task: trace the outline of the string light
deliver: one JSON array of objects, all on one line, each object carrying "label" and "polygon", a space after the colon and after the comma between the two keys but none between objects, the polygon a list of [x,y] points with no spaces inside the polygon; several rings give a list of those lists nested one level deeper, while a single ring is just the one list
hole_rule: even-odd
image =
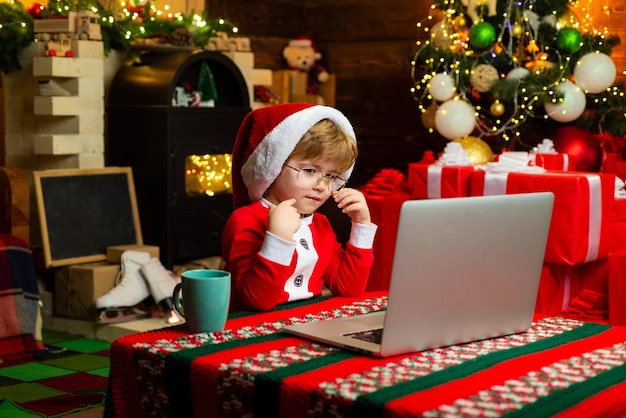
[{"label": "string light", "polygon": [[[504,143],[519,137],[521,125],[536,119],[548,120],[548,116],[544,114],[543,103],[562,103],[565,97],[555,89],[559,84],[571,77],[577,59],[572,61],[572,51],[558,49],[549,44],[542,45],[540,24],[554,18],[556,28],[575,28],[593,38],[594,47],[602,49],[608,47],[608,23],[598,30],[591,6],[592,0],[568,2],[574,7],[560,19],[555,18],[561,13],[554,10],[542,16],[538,15],[537,3],[533,0],[507,1],[498,0],[500,15],[503,19],[493,45],[485,50],[474,49],[469,35],[470,29],[465,17],[467,1],[457,0],[438,1],[430,8],[441,16],[433,24],[427,25],[433,18],[434,12],[415,26],[423,31],[416,44],[418,48],[411,61],[413,81],[410,91],[421,114],[439,103],[429,94],[428,81],[438,73],[447,73],[454,76],[457,88],[457,97],[475,106],[478,117],[476,125],[479,137],[500,137]],[[481,93],[468,82],[472,77],[472,69],[479,65],[508,59],[512,67],[527,67],[532,77],[518,81],[518,89],[506,90],[507,73],[498,75],[499,83],[496,89],[479,97]],[[499,101],[498,93],[512,94],[512,97],[507,97],[506,115],[499,115],[500,110],[486,104],[485,100]],[[603,6],[601,16],[608,18],[610,14],[607,6]],[[608,99],[603,96],[592,103],[605,104]],[[570,39],[567,47],[576,46]],[[515,84],[511,79],[509,86]],[[507,68],[502,65],[495,68]],[[531,83],[543,83],[536,86]]]},{"label": "string light", "polygon": [[213,196],[217,194],[226,193],[232,193],[232,159],[230,154],[207,154],[203,155],[191,155],[186,158],[185,163],[185,189],[187,194],[192,196],[203,195]]}]

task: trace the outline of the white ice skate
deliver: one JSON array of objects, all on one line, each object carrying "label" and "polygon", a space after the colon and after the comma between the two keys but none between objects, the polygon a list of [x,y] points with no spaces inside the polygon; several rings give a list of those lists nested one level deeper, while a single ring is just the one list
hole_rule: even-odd
[{"label": "white ice skate", "polygon": [[166,322],[172,324],[183,321],[173,308],[172,296],[174,288],[179,280],[174,274],[163,266],[159,259],[153,257],[140,268],[140,272],[147,282],[152,296],[154,300],[160,308],[166,315],[167,319]]},{"label": "white ice skate", "polygon": [[123,252],[121,258],[121,269],[118,277],[116,286],[96,300],[96,309],[101,310],[100,317],[100,322],[111,323],[123,322],[150,317],[152,315],[135,307],[150,296],[147,284],[139,270],[144,264],[150,260],[150,253],[146,252],[128,250]]},{"label": "white ice skate", "polygon": [[49,80],[47,81],[40,81],[38,85],[39,89],[39,96],[71,96],[71,93],[54,80]]}]

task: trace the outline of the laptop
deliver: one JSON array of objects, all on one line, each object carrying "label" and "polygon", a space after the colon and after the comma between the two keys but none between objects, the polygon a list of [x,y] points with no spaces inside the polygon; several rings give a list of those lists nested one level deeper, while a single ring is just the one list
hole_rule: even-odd
[{"label": "laptop", "polygon": [[416,200],[406,201],[401,208],[386,310],[363,315],[285,326],[284,331],[309,339],[381,357],[403,354],[523,332],[530,327],[534,312],[554,200],[553,192]]}]

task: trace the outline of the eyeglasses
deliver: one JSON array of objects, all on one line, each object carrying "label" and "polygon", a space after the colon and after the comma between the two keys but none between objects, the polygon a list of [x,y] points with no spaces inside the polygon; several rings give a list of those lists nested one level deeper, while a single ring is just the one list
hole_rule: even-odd
[{"label": "eyeglasses", "polygon": [[297,172],[297,180],[302,186],[311,188],[315,187],[323,180],[327,184],[329,191],[338,191],[345,187],[347,180],[344,178],[335,174],[322,172],[313,168],[303,168],[301,169],[293,167],[289,165],[284,165],[287,167]]}]

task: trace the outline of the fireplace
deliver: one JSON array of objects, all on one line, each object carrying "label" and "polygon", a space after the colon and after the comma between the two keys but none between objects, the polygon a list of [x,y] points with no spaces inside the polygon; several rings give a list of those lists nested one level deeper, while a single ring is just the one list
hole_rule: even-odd
[{"label": "fireplace", "polygon": [[[168,53],[152,52],[144,53],[138,61],[122,66],[113,79],[108,96],[106,132],[106,165],[111,166],[128,166],[132,167],[144,243],[159,246],[163,264],[170,269],[177,262],[221,254],[220,237],[225,221],[232,211],[232,196],[230,188],[230,155],[240,123],[250,110],[248,91],[245,80],[238,68],[229,58],[218,52],[210,51],[179,51]],[[203,102],[197,108],[197,93],[205,79],[208,66],[216,95],[212,103]]]}]

